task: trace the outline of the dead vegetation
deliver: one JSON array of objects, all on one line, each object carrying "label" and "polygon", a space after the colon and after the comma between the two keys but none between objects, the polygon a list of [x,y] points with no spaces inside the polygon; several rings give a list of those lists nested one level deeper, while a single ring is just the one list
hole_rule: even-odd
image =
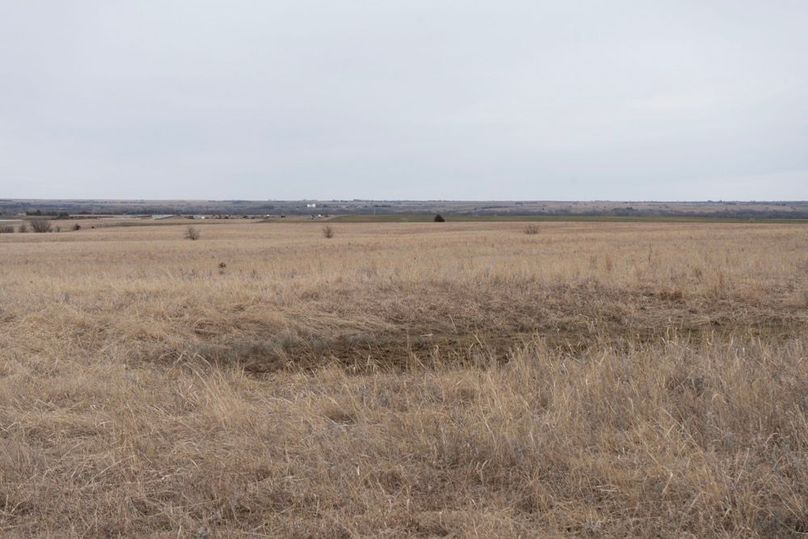
[{"label": "dead vegetation", "polygon": [[341,225],[341,245],[321,242],[317,224],[204,226],[204,248],[181,240],[181,226],[115,228],[49,237],[5,235],[0,239],[5,264],[0,287],[0,531],[11,536],[429,536],[731,536],[798,537],[808,532],[808,370],[808,260],[805,227],[778,225],[544,224],[540,237],[524,238],[521,224],[447,223],[446,227],[389,224]]},{"label": "dead vegetation", "polygon": [[50,221],[46,219],[31,219],[30,222],[31,229],[36,233],[44,233],[52,231],[52,227]]}]

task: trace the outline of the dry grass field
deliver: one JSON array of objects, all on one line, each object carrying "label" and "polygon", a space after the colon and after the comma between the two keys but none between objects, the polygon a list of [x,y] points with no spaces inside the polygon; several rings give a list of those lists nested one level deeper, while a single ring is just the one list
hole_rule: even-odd
[{"label": "dry grass field", "polygon": [[312,537],[553,537],[557,536],[796,537],[808,535],[808,226],[797,224],[540,223],[535,234],[525,234],[525,223],[333,223],[333,239],[324,237],[321,223],[195,222],[200,239],[184,239],[187,223],[146,226],[67,230],[56,233],[0,234],[0,532],[3,536]]}]

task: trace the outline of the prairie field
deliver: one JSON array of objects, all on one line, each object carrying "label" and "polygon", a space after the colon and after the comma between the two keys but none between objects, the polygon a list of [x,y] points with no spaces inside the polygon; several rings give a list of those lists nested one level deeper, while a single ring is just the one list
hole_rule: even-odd
[{"label": "prairie field", "polygon": [[808,224],[549,222],[531,225],[517,222],[378,223],[236,222],[198,223],[196,242],[185,238],[187,221],[150,226],[113,226],[37,234],[0,234],[0,535],[11,537],[564,537],[804,537],[808,532]]}]

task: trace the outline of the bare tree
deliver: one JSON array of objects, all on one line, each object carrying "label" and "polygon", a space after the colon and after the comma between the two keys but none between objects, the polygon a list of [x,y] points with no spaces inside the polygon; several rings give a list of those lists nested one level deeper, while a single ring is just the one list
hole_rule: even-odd
[{"label": "bare tree", "polygon": [[45,233],[51,231],[51,225],[49,220],[45,219],[31,219],[30,223],[32,230],[37,233]]}]

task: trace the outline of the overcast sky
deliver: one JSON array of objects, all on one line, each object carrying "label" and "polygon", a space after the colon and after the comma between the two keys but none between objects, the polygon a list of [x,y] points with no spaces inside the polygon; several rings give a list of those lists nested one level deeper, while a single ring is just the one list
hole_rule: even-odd
[{"label": "overcast sky", "polygon": [[0,0],[0,198],[296,199],[301,198],[675,200],[712,199],[808,199],[808,0],[603,0],[599,1],[285,0],[130,0]]}]

